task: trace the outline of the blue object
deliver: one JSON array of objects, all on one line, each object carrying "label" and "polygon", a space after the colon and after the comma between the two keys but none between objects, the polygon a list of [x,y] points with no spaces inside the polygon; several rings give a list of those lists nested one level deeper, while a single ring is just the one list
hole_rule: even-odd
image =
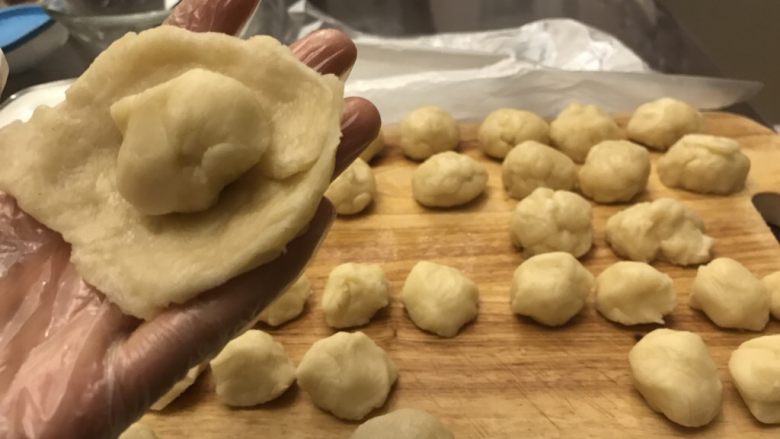
[{"label": "blue object", "polygon": [[34,5],[22,5],[0,9],[0,47],[6,54],[30,41],[42,33],[50,27],[54,25],[54,21],[40,6]]}]

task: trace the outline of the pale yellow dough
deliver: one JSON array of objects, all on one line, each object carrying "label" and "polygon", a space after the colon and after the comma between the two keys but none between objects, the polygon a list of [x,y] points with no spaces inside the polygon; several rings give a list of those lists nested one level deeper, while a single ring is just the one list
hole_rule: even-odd
[{"label": "pale yellow dough", "polygon": [[515,146],[526,141],[535,141],[543,143],[549,143],[549,127],[547,122],[536,114],[527,111],[508,108],[502,108],[492,112],[487,116],[479,127],[477,136],[480,147],[488,156],[502,160]]},{"label": "pale yellow dough", "polygon": [[629,361],[635,386],[652,410],[662,413],[673,422],[688,427],[698,427],[708,424],[720,413],[722,402],[722,387],[717,368],[702,338],[691,332],[666,329],[656,329],[643,337],[629,352]]},{"label": "pale yellow dough", "polygon": [[764,277],[762,280],[770,295],[770,310],[773,317],[780,320],[780,270]]},{"label": "pale yellow dough", "polygon": [[534,256],[526,260],[515,270],[510,291],[511,308],[514,313],[528,316],[540,323],[550,326],[560,326],[567,322],[582,310],[593,286],[593,276],[574,256],[565,252],[552,252]]},{"label": "pale yellow dough", "polygon": [[750,411],[756,419],[763,423],[776,424],[780,423],[780,335],[776,334],[754,338],[743,343],[731,354],[728,366],[735,385]]},{"label": "pale yellow dough", "polygon": [[448,429],[438,418],[424,411],[415,409],[399,409],[387,414],[370,419],[359,426],[351,435],[349,439],[454,439],[454,435]]},{"label": "pale yellow dough", "polygon": [[415,160],[423,160],[437,153],[449,150],[454,150],[459,144],[459,130],[456,120],[442,108],[434,106],[425,106],[417,109],[408,114],[400,123],[400,132],[399,145],[406,156]]},{"label": "pale yellow dough", "polygon": [[363,151],[358,157],[368,163],[374,158],[382,153],[386,145],[385,144],[384,136],[381,129],[377,136]]},{"label": "pale yellow dough", "polygon": [[697,193],[727,195],[738,191],[743,188],[750,169],[750,160],[740,149],[740,145],[736,140],[728,138],[701,134],[691,134],[685,136],[673,145],[657,162],[657,169],[660,180],[664,185],[674,188],[681,188]]},{"label": "pale yellow dough", "polygon": [[596,279],[596,308],[607,319],[626,325],[646,324],[650,323],[663,324],[665,316],[671,313],[676,305],[676,294],[670,277],[644,262],[624,261],[619,261],[604,270]]},{"label": "pale yellow dough", "polygon": [[705,263],[711,259],[714,239],[704,233],[704,223],[696,213],[680,202],[669,198],[661,198],[651,202],[638,203],[611,216],[607,221],[605,232],[606,241],[619,257],[642,262],[651,262],[657,260],[664,260],[677,265],[689,265]]},{"label": "pale yellow dough", "polygon": [[599,203],[617,203],[629,201],[645,190],[650,172],[650,157],[646,149],[629,141],[621,140],[608,140],[596,144],[589,152],[584,164],[579,171],[579,186],[583,194]]},{"label": "pale yellow dough", "polygon": [[609,114],[594,105],[583,105],[575,102],[566,107],[550,124],[550,136],[555,146],[577,163],[583,163],[590,149],[595,145],[605,140],[615,140],[624,138],[624,133]]},{"label": "pale yellow dough", "polygon": [[486,187],[488,176],[486,168],[480,163],[468,156],[451,151],[447,151],[431,156],[415,169],[412,180],[412,189],[415,199],[422,205],[432,207],[453,207],[465,204],[473,200],[483,193]]},{"label": "pale yellow dough", "polygon": [[372,202],[376,193],[376,182],[373,172],[368,164],[359,157],[331,183],[324,195],[330,200],[339,215],[351,215],[359,213],[368,207]]},{"label": "pale yellow dough", "polygon": [[383,405],[398,375],[398,369],[384,350],[362,332],[340,332],[315,342],[303,357],[296,371],[299,386],[307,393],[316,406],[342,419],[351,420],[361,420],[374,409]]},{"label": "pale yellow dough", "polygon": [[509,195],[516,199],[523,199],[540,186],[558,190],[571,190],[577,185],[577,168],[570,158],[556,149],[536,141],[529,140],[521,143],[510,150],[502,164],[502,179],[503,185]]},{"label": "pale yellow dough", "polygon": [[306,303],[312,292],[311,285],[309,280],[306,274],[302,274],[282,295],[278,297],[260,313],[258,320],[272,326],[279,326],[297,317],[302,313]]},{"label": "pale yellow dough", "polygon": [[705,266],[699,267],[691,289],[690,304],[692,308],[701,310],[717,325],[724,328],[732,328],[759,331],[763,330],[769,320],[770,306],[770,296],[764,284],[745,267],[737,261],[729,258],[717,258]]},{"label": "pale yellow dough", "polygon": [[281,344],[275,341],[271,335],[259,330],[249,330],[228,343],[210,363],[211,370],[216,386],[216,393],[220,401],[229,406],[240,407],[249,407],[270,401],[281,395],[295,380],[295,368]]},{"label": "pale yellow dough", "polygon": [[[28,123],[13,123],[0,131],[0,189],[15,197],[22,209],[47,226],[61,233],[72,246],[72,260],[83,279],[104,293],[126,313],[149,319],[171,303],[183,303],[196,295],[275,258],[307,226],[332,176],[336,148],[339,142],[343,84],[334,76],[321,76],[295,59],[288,49],[270,37],[254,37],[246,41],[220,34],[190,32],[167,25],[137,34],[129,33],[100,55],[67,92],[66,100],[54,108],[40,107]],[[260,129],[253,134],[268,138],[268,144],[258,163],[221,191],[214,205],[202,212],[147,217],[120,194],[117,187],[117,161],[124,141],[130,149],[142,147],[129,145],[146,135],[133,128],[134,118],[144,118],[142,107],[120,105],[114,109],[121,128],[125,107],[129,118],[126,132],[139,138],[124,137],[109,112],[112,105],[132,95],[142,100],[143,92],[172,80],[189,94],[174,97],[171,109],[187,108],[188,114],[170,114],[164,106],[148,106],[149,112],[161,116],[148,122],[146,129],[182,133],[177,146],[157,137],[162,149],[186,148],[187,138],[220,142],[249,142],[250,135],[238,128],[216,127],[207,121],[241,122],[240,115],[217,114],[197,100],[225,84],[221,81],[199,83],[201,90],[190,90],[185,80],[194,68],[234,79],[229,89],[251,89],[263,116],[255,125]],[[242,97],[237,108],[256,108]],[[213,110],[227,109],[228,104],[220,101]],[[230,152],[227,163],[236,159]],[[209,147],[196,142],[197,148]]]},{"label": "pale yellow dough", "polygon": [[389,301],[389,285],[383,270],[379,264],[345,263],[334,268],[330,273],[323,292],[322,301],[322,307],[327,324],[334,328],[344,328],[363,325],[369,322],[376,312],[388,305]]},{"label": "pale yellow dough", "polygon": [[653,149],[666,150],[683,136],[688,134],[701,132],[703,128],[703,118],[700,112],[692,106],[682,101],[666,97],[640,105],[633,113],[627,125],[626,131],[629,139]]},{"label": "pale yellow dough", "polygon": [[511,215],[510,224],[510,236],[513,244],[523,249],[526,254],[531,256],[542,253],[561,251],[570,253],[576,257],[583,256],[591,248],[593,239],[592,210],[590,203],[576,193],[561,190],[557,191],[547,188],[540,187],[519,202]]}]

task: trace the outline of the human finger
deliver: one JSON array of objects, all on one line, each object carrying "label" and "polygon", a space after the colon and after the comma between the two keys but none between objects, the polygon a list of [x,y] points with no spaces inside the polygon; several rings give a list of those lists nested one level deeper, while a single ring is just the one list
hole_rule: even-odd
[{"label": "human finger", "polygon": [[218,32],[233,35],[237,34],[258,7],[260,0],[182,0],[174,9],[169,17],[165,20],[165,24],[172,25],[196,32]]}]

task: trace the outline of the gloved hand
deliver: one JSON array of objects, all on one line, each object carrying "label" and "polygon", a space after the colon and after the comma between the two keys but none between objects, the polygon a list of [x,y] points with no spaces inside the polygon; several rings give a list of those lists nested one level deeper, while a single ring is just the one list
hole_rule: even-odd
[{"label": "gloved hand", "polygon": [[[69,261],[70,248],[57,233],[48,230],[18,208],[11,197],[0,194],[0,438],[114,438],[122,432],[191,367],[215,354],[298,276],[317,248],[334,216],[333,208],[323,199],[307,231],[289,244],[286,252],[277,259],[203,294],[186,304],[169,308],[152,320],[144,322],[124,314],[95,289],[85,284]],[[172,15],[168,23],[199,31],[236,32],[256,6],[256,0],[184,0]],[[290,47],[300,59],[319,72],[343,75],[352,67],[357,50],[346,36],[338,31],[318,31]],[[358,98],[346,99],[342,125],[343,136],[337,154],[337,174],[349,164],[378,132],[380,119],[373,104]]]}]

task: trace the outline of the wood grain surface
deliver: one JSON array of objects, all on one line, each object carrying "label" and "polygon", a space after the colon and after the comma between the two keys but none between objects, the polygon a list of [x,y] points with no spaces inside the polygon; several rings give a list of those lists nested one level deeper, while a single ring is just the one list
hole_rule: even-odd
[{"label": "wood grain surface", "polygon": [[[399,367],[399,379],[386,404],[371,416],[404,407],[420,408],[439,416],[459,438],[557,438],[666,437],[739,438],[780,437],[780,427],[767,427],[754,420],[737,394],[727,370],[728,355],[742,342],[758,334],[717,328],[701,313],[691,310],[686,303],[696,268],[680,268],[661,263],[655,265],[673,278],[679,301],[666,326],[700,333],[709,347],[725,384],[722,414],[709,426],[697,429],[680,428],[651,410],[633,388],[626,355],[638,339],[656,326],[626,327],[608,322],[595,311],[591,299],[583,312],[562,328],[550,329],[511,314],[508,297],[512,273],[524,258],[511,245],[508,235],[509,215],[516,203],[502,189],[500,163],[484,157],[474,141],[476,126],[463,125],[461,151],[486,164],[490,174],[487,193],[464,208],[431,211],[416,204],[411,195],[411,176],[416,164],[400,155],[393,126],[385,129],[389,146],[373,163],[379,193],[374,205],[363,215],[338,219],[308,271],[315,292],[303,316],[277,329],[263,327],[281,342],[296,364],[314,341],[332,334],[318,305],[328,272],[337,264],[348,262],[378,262],[385,268],[394,296],[390,306],[361,329],[385,349]],[[725,113],[708,113],[706,120],[710,133],[737,138],[753,163],[745,191],[726,197],[697,195],[664,187],[653,172],[643,201],[669,195],[686,203],[703,217],[708,234],[716,238],[714,254],[738,259],[760,277],[780,268],[780,247],[749,201],[752,193],[780,190],[780,136],[748,119]],[[142,420],[153,427],[160,438],[347,438],[357,424],[344,422],[314,407],[307,395],[294,386],[276,401],[251,409],[229,409],[216,401],[212,377],[206,372],[186,393],[161,413],[150,413]],[[457,267],[480,286],[479,318],[454,338],[444,339],[419,330],[409,321],[397,296],[408,272],[421,258]],[[594,276],[618,259],[603,241],[606,218],[625,206],[594,206],[594,249],[582,259]],[[772,320],[763,334],[780,333],[780,323]]]}]

